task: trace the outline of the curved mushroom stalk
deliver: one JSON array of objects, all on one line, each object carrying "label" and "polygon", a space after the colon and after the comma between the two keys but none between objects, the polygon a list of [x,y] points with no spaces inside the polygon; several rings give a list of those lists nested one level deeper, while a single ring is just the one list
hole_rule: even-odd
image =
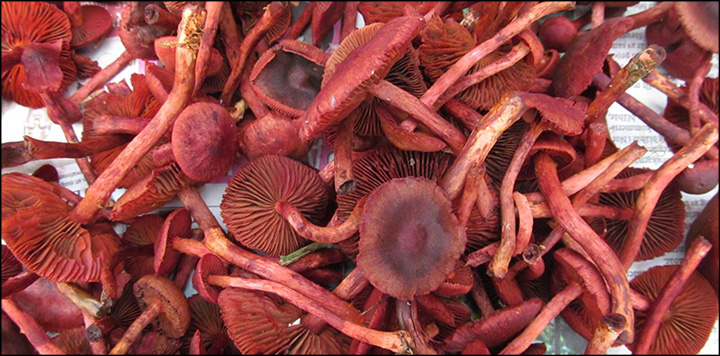
[{"label": "curved mushroom stalk", "polygon": [[350,238],[357,232],[360,224],[367,196],[364,196],[357,204],[348,218],[338,225],[330,227],[321,227],[314,224],[306,218],[298,208],[287,202],[283,201],[276,203],[275,207],[275,211],[287,220],[287,221],[299,235],[309,240],[321,243],[336,243],[341,242]]},{"label": "curved mushroom stalk", "polygon": [[602,277],[593,265],[579,254],[569,249],[565,248],[558,250],[553,254],[558,265],[560,275],[565,281],[566,287],[555,295],[543,308],[528,326],[524,329],[522,333],[507,345],[499,354],[517,354],[525,350],[540,334],[551,321],[576,298],[583,296],[582,301],[587,309],[594,311],[596,315],[603,315],[608,312],[610,305],[610,300]]}]

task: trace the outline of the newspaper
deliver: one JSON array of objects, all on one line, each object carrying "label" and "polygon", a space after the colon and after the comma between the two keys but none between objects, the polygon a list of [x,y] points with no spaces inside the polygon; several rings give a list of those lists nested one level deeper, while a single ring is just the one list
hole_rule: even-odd
[{"label": "newspaper", "polygon": [[[614,104],[608,109],[607,120],[610,134],[619,149],[635,141],[649,150],[645,156],[633,164],[633,167],[656,169],[672,155],[663,138],[618,104]],[[21,141],[24,135],[43,140],[64,142],[65,138],[61,129],[49,120],[45,109],[30,109],[2,99],[2,142]],[[576,354],[584,352],[587,342],[570,328],[559,316],[550,325],[537,340],[546,343],[548,354]],[[87,184],[73,158],[35,161],[19,167],[3,169],[1,173],[18,172],[31,173],[43,164],[52,163],[57,169],[60,176],[60,184],[84,197]],[[119,23],[119,5],[115,3],[102,3],[115,17],[115,28],[98,47],[85,50],[80,53],[98,61],[102,68],[114,61],[125,49],[117,36],[117,27]],[[243,158],[235,163],[226,176],[220,178],[199,188],[200,192],[211,211],[222,225],[220,206],[226,185],[238,170],[247,162]],[[627,33],[615,42],[610,52],[620,65],[624,65],[638,52],[647,47],[643,28]],[[658,113],[662,113],[666,102],[665,95],[641,81],[626,91]],[[628,273],[628,278],[631,279],[653,266],[679,264],[684,255],[686,245],[682,242],[678,248],[658,258],[633,264]],[[711,192],[700,195],[683,194],[683,200],[686,206],[686,230],[705,205],[718,192],[716,186]],[[333,159],[330,146],[318,139],[308,154],[308,163],[319,169]],[[147,61],[135,60],[109,82],[128,81],[132,73],[143,73]],[[716,354],[720,351],[718,340],[718,322],[716,321],[712,334],[700,354]],[[642,2],[629,8],[626,15],[641,11],[655,4],[654,2]],[[718,57],[716,53],[712,59],[712,66],[709,76],[718,77]],[[183,206],[176,198],[159,211],[173,210]],[[625,346],[610,349],[607,354],[631,354]],[[295,19],[305,4],[293,2]],[[116,200],[124,193],[125,189],[117,189],[111,197]],[[587,10],[588,5],[577,5],[576,15]],[[65,96],[71,95],[81,84],[74,83]],[[362,15],[358,15],[357,26],[364,26]],[[79,136],[83,127],[78,123],[74,127]],[[186,293],[190,295],[195,293],[190,284]],[[123,224],[118,224],[118,233],[124,232]],[[309,39],[309,30],[302,36]],[[660,67],[660,73],[666,74]]]}]

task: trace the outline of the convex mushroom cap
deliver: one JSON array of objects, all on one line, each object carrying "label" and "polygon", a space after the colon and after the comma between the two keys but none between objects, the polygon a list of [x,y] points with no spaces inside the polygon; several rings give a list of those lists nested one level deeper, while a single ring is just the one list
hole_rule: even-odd
[{"label": "convex mushroom cap", "polygon": [[151,304],[160,302],[161,310],[156,319],[156,324],[163,333],[165,335],[172,338],[181,338],[189,327],[190,319],[190,313],[188,303],[182,291],[171,281],[166,278],[155,275],[148,275],[143,277],[134,284],[134,293],[142,310]]}]

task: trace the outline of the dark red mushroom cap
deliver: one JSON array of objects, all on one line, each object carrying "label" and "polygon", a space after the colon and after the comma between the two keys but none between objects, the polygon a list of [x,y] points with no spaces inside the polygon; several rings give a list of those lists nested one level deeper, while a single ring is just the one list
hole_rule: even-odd
[{"label": "dark red mushroom cap", "polygon": [[212,254],[207,254],[202,257],[199,260],[192,278],[193,287],[198,291],[200,297],[211,303],[217,303],[217,297],[221,290],[219,287],[209,284],[207,278],[212,275],[217,275],[222,276],[227,275],[227,268],[220,259],[220,258]]},{"label": "dark red mushroom cap", "polygon": [[697,270],[707,278],[715,290],[717,295],[719,291],[719,280],[718,278],[720,262],[720,247],[717,242],[720,237],[719,218],[718,219],[719,207],[718,194],[716,193],[699,215],[695,219],[691,225],[687,237],[687,246],[694,239],[701,235],[706,238],[712,243],[712,248],[708,254],[702,261]]},{"label": "dark red mushroom cap", "polygon": [[685,31],[696,44],[706,50],[717,54],[719,50],[718,39],[718,25],[719,23],[718,2],[714,1],[692,2],[686,2],[684,1],[675,3],[675,10],[678,14],[682,25]]},{"label": "dark red mushroom cap", "polygon": [[392,180],[384,184],[369,195],[359,228],[360,235],[359,252],[357,259],[357,264],[371,284],[385,293],[402,300],[410,300],[414,296],[428,293],[434,290],[442,284],[453,269],[456,261],[464,251],[466,240],[465,232],[452,212],[452,205],[445,192],[432,181],[422,178],[407,177]]},{"label": "dark red mushroom cap", "polygon": [[264,53],[257,61],[250,75],[251,87],[264,103],[279,112],[290,117],[296,118],[302,115],[315,98],[320,89],[324,71],[324,65],[328,58],[327,54],[321,50],[305,42],[294,40],[284,40]]},{"label": "dark red mushroom cap", "polygon": [[[73,19],[72,15],[69,16],[72,23],[72,40],[70,44],[72,48],[79,48],[84,47],[102,38],[109,33],[112,28],[113,18],[105,8],[100,6],[90,4],[79,6],[78,13],[80,21],[77,24]],[[68,11],[66,3],[65,11]]]},{"label": "dark red mushroom cap", "polygon": [[564,282],[566,284],[575,283],[583,287],[584,292],[580,298],[586,311],[598,320],[603,316],[608,314],[610,307],[610,297],[606,289],[604,280],[595,266],[584,258],[578,253],[567,248],[563,248],[554,252],[556,272]]},{"label": "dark red mushroom cap", "polygon": [[[697,272],[693,272],[680,293],[676,297],[661,322],[655,341],[648,350],[649,354],[697,354],[707,342],[718,315],[718,301],[709,282]],[[630,287],[650,300],[655,300],[665,285],[678,269],[678,265],[655,266],[630,281]],[[635,316],[638,330],[644,327],[646,312],[637,310]],[[633,350],[633,344],[628,344],[628,349]]]},{"label": "dark red mushroom cap", "polygon": [[62,293],[58,289],[55,283],[44,278],[40,278],[31,285],[10,297],[15,301],[22,310],[35,319],[44,330],[52,332],[58,332],[70,328],[81,326],[83,322],[81,310]]},{"label": "dark red mushroom cap", "polygon": [[234,121],[226,109],[222,105],[204,102],[199,102],[186,107],[175,121],[172,134],[172,140],[173,154],[178,164],[189,178],[201,182],[207,182],[226,174],[236,157],[237,145],[237,131]]},{"label": "dark red mushroom cap", "polygon": [[383,26],[372,39],[349,54],[337,69],[334,75],[325,85],[301,119],[304,121],[300,131],[300,138],[312,138],[320,134],[326,129],[349,115],[367,96],[366,87],[377,83],[387,75],[393,64],[399,60],[402,56],[414,37],[418,34],[423,24],[422,17],[407,16],[392,20]]},{"label": "dark red mushroom cap", "polygon": [[164,276],[169,276],[180,258],[180,253],[171,247],[172,240],[177,237],[184,238],[189,238],[191,235],[191,228],[192,222],[189,211],[183,208],[173,211],[165,220],[159,234],[154,246],[155,259],[154,260],[154,268],[157,275]]},{"label": "dark red mushroom cap", "polygon": [[223,219],[229,230],[237,241],[248,247],[275,256],[288,254],[307,244],[307,240],[299,236],[286,220],[275,211],[275,204],[279,202],[287,202],[298,208],[307,219],[318,225],[324,216],[327,203],[327,191],[317,172],[297,161],[282,156],[264,156],[254,160],[242,168],[227,186],[220,208]]},{"label": "dark red mushroom cap", "polygon": [[181,338],[189,327],[190,319],[190,313],[188,303],[182,291],[171,280],[155,275],[148,275],[143,277],[134,284],[134,293],[141,308],[145,310],[151,303],[159,302],[161,307],[161,312],[156,319],[156,324],[163,334],[172,338]]}]

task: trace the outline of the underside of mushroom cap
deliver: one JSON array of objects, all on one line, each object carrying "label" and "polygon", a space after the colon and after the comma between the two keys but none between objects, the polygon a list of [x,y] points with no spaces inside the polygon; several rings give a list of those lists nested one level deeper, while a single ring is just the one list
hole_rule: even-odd
[{"label": "underside of mushroom cap", "polygon": [[719,50],[718,40],[718,26],[719,22],[718,17],[718,2],[714,1],[683,2],[675,2],[675,10],[678,14],[682,25],[686,32],[692,39],[697,44],[704,49],[717,54]]},{"label": "underside of mushroom cap", "polygon": [[[675,249],[683,240],[685,228],[685,208],[680,191],[676,184],[670,184],[663,191],[651,214],[639,251],[636,257],[637,261],[647,260],[664,254]],[[620,219],[606,219],[607,229],[605,240],[616,253],[620,252],[625,244],[628,222]],[[605,205],[629,209],[634,209],[641,190],[636,191],[613,193],[601,193],[599,203]],[[625,168],[616,178],[628,178],[648,171],[647,169]]]},{"label": "underside of mushroom cap", "polygon": [[[647,352],[651,354],[697,354],[707,342],[718,314],[718,301],[712,288],[708,281],[697,272],[693,272],[681,291],[673,301],[661,323],[655,341]],[[655,300],[666,284],[678,269],[678,265],[655,266],[630,282],[630,287],[650,300]],[[645,325],[646,312],[637,310],[636,315],[636,327],[639,331]],[[630,350],[634,349],[634,344],[627,344]]]},{"label": "underside of mushroom cap", "polygon": [[245,246],[275,256],[288,254],[307,244],[307,240],[299,236],[286,220],[275,211],[275,204],[279,202],[287,202],[298,208],[306,218],[315,224],[319,224],[326,213],[327,199],[327,191],[317,172],[297,161],[281,156],[264,156],[254,160],[242,168],[227,186],[220,208],[223,219],[234,238]]},{"label": "underside of mushroom cap", "polygon": [[104,231],[97,235],[70,219],[68,215],[71,209],[64,200],[55,194],[50,184],[38,178],[18,173],[10,173],[2,176],[2,223],[3,239],[14,255],[29,270],[55,282],[74,281],[88,282],[99,281],[103,258],[109,259],[110,255],[101,256],[107,251],[104,246],[109,247],[113,242],[94,240],[106,238]]},{"label": "underside of mushroom cap", "polygon": [[301,321],[303,311],[291,304],[275,296],[260,292],[250,291],[234,288],[226,288],[219,294],[218,301],[223,319],[228,329],[228,333],[239,350],[244,354],[342,354],[346,352],[350,340],[332,327],[323,327],[320,332],[314,333],[304,327]]},{"label": "underside of mushroom cap", "polygon": [[113,18],[105,8],[97,5],[82,5],[80,8],[83,20],[83,25],[72,28],[72,37],[71,46],[74,48],[78,48],[86,46],[106,35],[112,28]]},{"label": "underside of mushroom cap", "polygon": [[125,269],[131,276],[133,280],[137,280],[143,276],[154,273],[153,256],[153,247],[163,225],[163,218],[155,214],[147,214],[131,220],[123,236],[122,243],[123,248],[134,248],[142,246],[147,246],[147,253],[131,253],[124,259],[125,265]]},{"label": "underside of mushroom cap", "polygon": [[401,300],[410,300],[414,296],[428,293],[434,290],[443,283],[454,267],[456,261],[465,249],[466,237],[465,232],[452,212],[452,205],[445,192],[432,181],[422,178],[407,177],[394,179],[382,185],[369,195],[359,228],[360,238],[357,264],[371,284],[385,293]]},{"label": "underside of mushroom cap", "polygon": [[348,116],[367,96],[366,90],[368,86],[376,84],[386,76],[394,63],[400,59],[413,39],[418,33],[423,25],[422,17],[406,16],[392,20],[383,26],[372,39],[350,53],[338,67],[335,73],[318,94],[302,118],[305,118],[300,130],[300,138],[312,138],[320,134],[330,126]]},{"label": "underside of mushroom cap", "polygon": [[141,308],[145,310],[151,303],[159,302],[161,306],[161,311],[155,320],[158,327],[164,335],[173,338],[181,338],[189,327],[190,319],[190,314],[187,300],[182,291],[169,279],[155,275],[147,275],[136,282],[133,287],[135,296]]}]

